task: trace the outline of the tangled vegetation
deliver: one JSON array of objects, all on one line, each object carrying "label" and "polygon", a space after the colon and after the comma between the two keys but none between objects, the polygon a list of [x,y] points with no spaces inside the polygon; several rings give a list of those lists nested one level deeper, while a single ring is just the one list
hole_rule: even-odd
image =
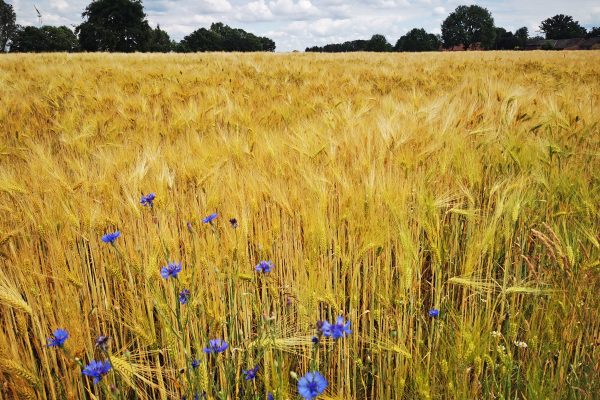
[{"label": "tangled vegetation", "polygon": [[297,399],[317,394],[324,399],[592,398],[600,392],[600,297],[599,177],[600,163],[600,53],[467,53],[430,54],[347,54],[7,55],[0,60],[0,398],[77,398],[168,399],[194,396],[227,399]]}]

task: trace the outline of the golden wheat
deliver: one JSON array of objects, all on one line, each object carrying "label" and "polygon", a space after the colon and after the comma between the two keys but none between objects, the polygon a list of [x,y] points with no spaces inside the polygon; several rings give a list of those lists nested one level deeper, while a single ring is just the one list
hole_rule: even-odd
[{"label": "golden wheat", "polygon": [[[600,303],[600,202],[600,52],[486,52],[419,54],[231,54],[171,55],[69,54],[0,56],[0,377],[7,383],[0,399],[33,395],[17,387],[24,380],[40,399],[103,397],[111,391],[124,398],[168,399],[183,395],[188,381],[211,398],[265,398],[270,391],[279,399],[298,398],[294,377],[316,368],[330,381],[324,399],[594,398],[600,391],[599,369]],[[74,357],[84,363],[106,356],[93,344],[98,335],[109,335],[113,373],[102,387],[83,377]],[[352,323],[352,334],[336,342],[325,340],[314,346],[315,322],[342,315]],[[230,349],[218,356],[206,356],[202,350],[213,337],[229,341]],[[69,330],[65,351],[45,346],[56,327]],[[171,261],[183,262],[178,281],[162,280],[159,269]],[[253,268],[260,260],[273,260],[274,270],[262,277]],[[119,229],[122,234],[113,247],[100,241],[101,235]],[[192,292],[188,304],[178,307],[177,291],[185,287]],[[153,209],[140,205],[141,194],[157,192]],[[256,380],[245,382],[241,371],[260,365]],[[216,211],[218,219],[203,225],[202,218]],[[177,326],[184,317],[188,323],[183,334]],[[195,358],[202,360],[196,370],[189,365]]]}]

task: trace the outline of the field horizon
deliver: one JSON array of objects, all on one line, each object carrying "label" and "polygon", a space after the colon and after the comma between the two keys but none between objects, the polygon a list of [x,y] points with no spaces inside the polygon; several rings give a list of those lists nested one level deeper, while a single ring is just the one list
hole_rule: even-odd
[{"label": "field horizon", "polygon": [[[488,52],[353,54],[8,54],[0,59],[0,399],[178,399],[198,395],[213,399],[299,399],[297,378],[316,370],[328,381],[322,399],[592,399],[600,393],[600,175],[600,52]],[[109,360],[112,370],[97,384],[82,374],[82,366],[99,359]],[[341,315],[353,331],[336,340],[317,328],[319,321],[334,322]],[[220,354],[205,354],[210,339],[225,339],[229,347]],[[59,327],[69,333],[63,346],[47,347],[47,341]],[[182,263],[177,278],[166,279],[161,270],[170,263]],[[271,272],[256,271],[260,261],[272,261]],[[121,232],[111,245],[102,240],[103,234]],[[139,199],[151,192],[157,197],[144,205]],[[257,366],[256,378],[246,380],[248,370]]]}]

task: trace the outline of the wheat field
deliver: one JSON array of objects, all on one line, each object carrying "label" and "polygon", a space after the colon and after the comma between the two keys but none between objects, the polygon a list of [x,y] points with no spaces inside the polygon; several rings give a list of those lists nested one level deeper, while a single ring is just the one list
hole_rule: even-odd
[{"label": "wheat field", "polygon": [[[397,54],[7,55],[0,62],[0,399],[178,399],[182,398],[239,399],[299,399],[297,380],[309,371],[319,371],[329,382],[320,399],[594,399],[600,388],[600,52],[471,52],[467,53]],[[352,333],[335,341],[316,329],[316,321],[334,321],[338,315],[351,322]],[[92,360],[108,359],[112,370],[96,385],[81,369]],[[69,332],[64,347],[47,347],[47,340],[58,327]],[[202,350],[216,337],[230,344],[221,354],[207,354]],[[163,279],[160,268],[179,261],[183,269],[176,279]],[[261,261],[272,260],[272,272],[262,273],[254,267]],[[152,208],[140,204],[141,195],[157,193]],[[101,240],[104,233],[122,232],[112,245]],[[258,366],[256,378],[247,380],[243,371]],[[177,300],[183,288],[191,292],[186,304]],[[95,343],[100,335],[109,336],[108,346]],[[215,212],[218,216],[206,224],[202,220]]]}]

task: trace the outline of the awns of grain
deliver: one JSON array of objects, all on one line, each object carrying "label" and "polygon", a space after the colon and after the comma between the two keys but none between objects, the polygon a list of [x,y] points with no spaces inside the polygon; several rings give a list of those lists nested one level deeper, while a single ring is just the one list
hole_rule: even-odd
[{"label": "awns of grain", "polygon": [[[54,399],[66,395],[80,398],[96,389],[59,350],[46,348],[46,339],[56,327],[70,331],[66,347],[85,362],[100,355],[93,342],[98,335],[110,335],[115,381],[126,398],[162,399],[181,395],[186,367],[193,356],[203,361],[195,372],[199,389],[241,400],[274,392],[279,399],[296,397],[296,383],[289,373],[301,376],[316,365],[329,381],[326,396],[339,399],[446,398],[593,398],[600,390],[598,371],[600,324],[599,230],[600,52],[484,52],[420,54],[250,54],[144,55],[101,54],[11,55],[0,57],[0,368],[7,396]],[[176,322],[169,310],[177,304],[171,287],[158,273],[169,260],[183,262],[179,283],[191,291],[186,348],[171,331]],[[315,352],[315,322],[341,315],[352,322],[352,334],[337,343],[323,339]],[[210,337],[226,338],[231,347],[214,363],[201,351]],[[261,260],[273,260],[274,269],[267,277],[259,278],[253,267]],[[121,230],[116,249],[99,241],[103,233]],[[261,365],[256,380],[246,383],[240,370]],[[141,194],[157,193],[153,209],[140,205]],[[220,215],[212,224],[202,224],[202,218],[216,212]]]}]

